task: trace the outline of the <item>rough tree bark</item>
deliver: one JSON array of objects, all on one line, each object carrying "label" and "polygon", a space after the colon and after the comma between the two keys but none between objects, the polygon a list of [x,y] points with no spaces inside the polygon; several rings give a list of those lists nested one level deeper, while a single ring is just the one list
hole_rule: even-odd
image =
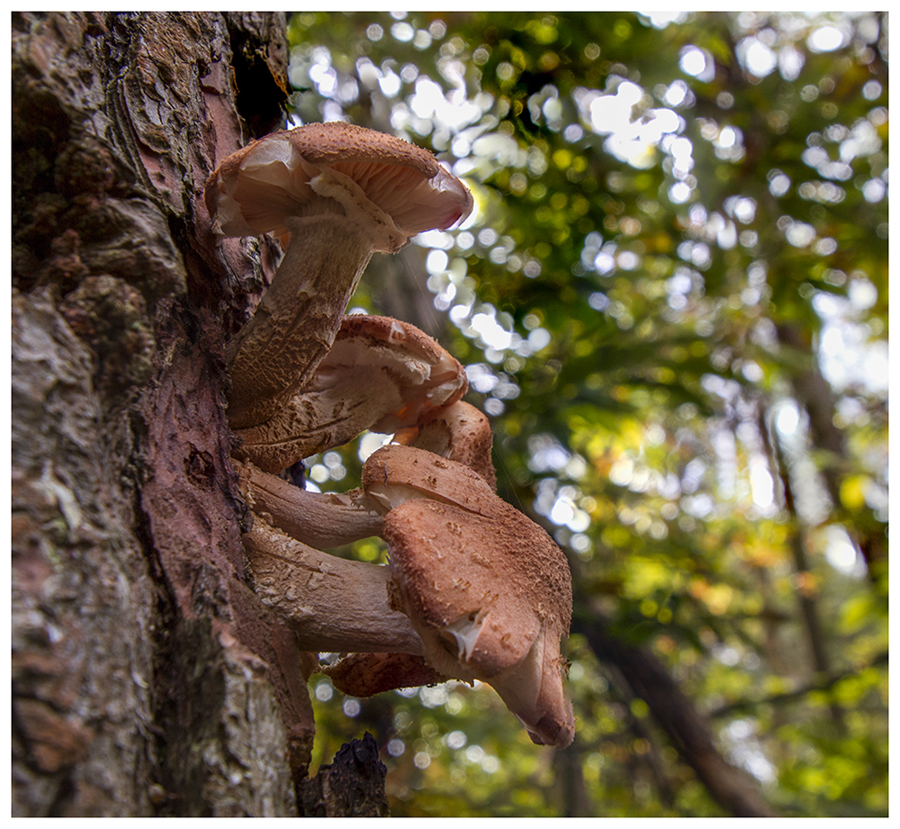
[{"label": "rough tree bark", "polygon": [[283,126],[287,55],[284,18],[276,14],[14,14],[13,19],[13,292],[12,543],[13,815],[296,815],[311,752],[314,723],[304,680],[309,666],[288,631],[246,586],[240,535],[250,518],[237,489],[224,413],[224,342],[243,322],[271,267],[273,252],[253,242],[215,241],[202,199],[204,180],[220,159],[254,137]]}]

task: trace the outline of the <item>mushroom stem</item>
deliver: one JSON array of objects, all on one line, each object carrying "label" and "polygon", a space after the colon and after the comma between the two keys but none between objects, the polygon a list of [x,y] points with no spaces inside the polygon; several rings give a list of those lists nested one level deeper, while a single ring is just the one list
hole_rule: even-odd
[{"label": "mushroom stem", "polygon": [[299,648],[310,651],[347,652],[389,652],[422,655],[422,643],[406,616],[391,608],[389,598],[390,570],[384,566],[342,559],[313,549],[258,520],[252,531],[242,537],[250,562],[255,591],[262,601],[284,617],[296,634]]},{"label": "mushroom stem", "polygon": [[299,488],[280,478],[262,471],[251,464],[244,464],[234,460],[234,465],[238,473],[242,493],[255,515],[300,541],[318,548],[332,548],[364,538],[380,535],[384,518],[377,506],[359,490],[343,493],[316,493]]},{"label": "mushroom stem", "polygon": [[232,383],[228,415],[231,428],[246,428],[266,421],[284,407],[290,397],[306,384],[318,364],[333,344],[346,307],[372,254],[372,243],[360,225],[346,216],[332,213],[302,217],[286,217],[284,223],[291,234],[291,241],[269,287],[252,318],[242,329],[228,347],[227,360]]}]

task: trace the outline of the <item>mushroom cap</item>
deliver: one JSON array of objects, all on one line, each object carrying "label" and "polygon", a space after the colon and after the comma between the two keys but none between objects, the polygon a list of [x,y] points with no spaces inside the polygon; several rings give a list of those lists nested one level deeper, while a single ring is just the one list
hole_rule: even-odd
[{"label": "mushroom cap", "polygon": [[393,136],[342,122],[313,123],[287,131],[276,132],[257,140],[225,159],[206,182],[206,204],[221,234],[233,236],[288,233],[284,217],[291,215],[311,215],[343,209],[346,214],[365,214],[374,223],[375,250],[392,253],[404,245],[409,237],[430,228],[446,229],[470,214],[473,204],[472,195],[461,181],[445,170],[430,152]]},{"label": "mushroom cap", "polygon": [[562,686],[565,661],[560,654],[560,639],[567,633],[571,614],[571,584],[569,570],[560,550],[541,529],[522,516],[514,525],[472,514],[452,505],[423,498],[406,502],[386,515],[383,530],[390,552],[393,581],[403,611],[424,643],[427,658],[440,673],[467,680],[478,679],[491,684],[526,727],[535,742],[567,746],[573,733],[571,710],[564,700]]},{"label": "mushroom cap", "polygon": [[[542,626],[567,627],[571,610],[570,573],[558,550],[538,526],[526,520],[511,524],[465,512],[456,506],[427,499],[408,501],[387,513],[382,534],[389,543],[394,579],[402,594],[407,615],[425,627],[444,633],[442,639],[462,648],[464,661],[481,678],[489,678],[518,664],[527,655]],[[456,625],[448,635],[444,631]]]},{"label": "mushroom cap", "polygon": [[320,667],[319,671],[331,678],[333,685],[344,694],[357,697],[368,697],[391,690],[437,684],[451,679],[437,672],[426,659],[419,655],[404,653],[353,653],[343,657],[331,665]]},{"label": "mushroom cap", "polygon": [[464,368],[435,341],[413,325],[387,317],[355,314],[344,318],[332,347],[318,365],[311,379],[277,415],[260,425],[235,431],[244,443],[238,452],[265,471],[279,472],[302,458],[346,443],[366,430],[388,434],[405,427],[412,427],[457,401],[466,392],[467,382]]},{"label": "mushroom cap", "polygon": [[496,489],[496,474],[492,461],[493,434],[487,415],[464,401],[460,400],[436,412],[434,416],[416,426],[406,428],[396,432],[394,439],[397,443],[413,446],[461,463],[471,468],[484,478],[492,489]]},{"label": "mushroom cap", "polygon": [[561,640],[568,632],[572,608],[571,574],[564,554],[543,529],[497,496],[480,476],[466,466],[417,448],[395,445],[380,449],[367,459],[362,476],[366,493],[387,507],[382,533],[389,546],[394,588],[392,602],[402,609],[425,645],[426,656],[440,673],[466,680],[479,679],[491,684],[526,727],[535,742],[563,747],[572,741],[575,718],[562,690],[566,664],[560,650]]},{"label": "mushroom cap", "polygon": [[375,501],[381,503],[385,513],[407,500],[418,498],[427,498],[453,504],[473,513],[492,516],[497,509],[514,509],[497,496],[485,479],[469,467],[420,448],[391,443],[379,449],[368,457],[363,467],[361,483],[367,495]]},{"label": "mushroom cap", "polygon": [[367,371],[379,376],[379,380],[396,394],[388,396],[397,403],[389,406],[385,400],[379,410],[372,406],[372,414],[377,416],[368,427],[371,431],[387,434],[427,419],[435,412],[458,401],[468,388],[466,373],[460,363],[434,340],[412,324],[384,316],[353,314],[344,318],[332,349],[321,362],[309,386],[311,392],[322,394],[348,378],[359,383]]}]

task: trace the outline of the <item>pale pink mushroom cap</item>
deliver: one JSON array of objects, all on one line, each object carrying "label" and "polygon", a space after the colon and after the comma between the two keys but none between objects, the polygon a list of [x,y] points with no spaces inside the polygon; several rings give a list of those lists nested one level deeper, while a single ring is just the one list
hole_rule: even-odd
[{"label": "pale pink mushroom cap", "polygon": [[[225,159],[207,183],[206,199],[210,214],[217,218],[218,227],[224,235],[236,236],[286,233],[285,216],[312,215],[333,210],[334,204],[323,203],[322,195],[331,197],[329,179],[357,195],[358,203],[354,206],[341,194],[345,210],[358,209],[382,222],[373,235],[373,251],[394,252],[404,245],[408,238],[428,229],[447,229],[468,216],[474,206],[471,194],[463,184],[443,168],[430,152],[390,135],[342,122],[313,123],[265,136]],[[316,180],[325,173],[325,180]]]}]

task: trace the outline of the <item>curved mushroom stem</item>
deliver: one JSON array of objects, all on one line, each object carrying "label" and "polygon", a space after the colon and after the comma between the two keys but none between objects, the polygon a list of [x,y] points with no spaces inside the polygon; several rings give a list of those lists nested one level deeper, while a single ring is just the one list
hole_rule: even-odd
[{"label": "curved mushroom stem", "polygon": [[250,561],[255,591],[262,601],[284,617],[294,631],[301,649],[311,651],[356,652],[389,652],[422,655],[422,643],[406,616],[391,608],[388,587],[391,573],[386,566],[346,560],[317,551],[258,520],[253,530],[242,537]]},{"label": "curved mushroom stem", "polygon": [[303,217],[287,217],[284,222],[291,234],[291,241],[269,287],[252,318],[229,345],[226,355],[232,384],[227,417],[232,428],[246,428],[266,421],[283,408],[290,397],[306,384],[324,355],[332,346],[346,307],[372,254],[372,243],[362,226],[343,215],[329,213]]},{"label": "curved mushroom stem", "polygon": [[282,479],[262,471],[252,465],[233,460],[243,495],[254,514],[298,540],[318,548],[332,548],[361,539],[380,535],[383,522],[380,505],[370,500],[359,490],[339,494],[310,492],[293,485]]}]

